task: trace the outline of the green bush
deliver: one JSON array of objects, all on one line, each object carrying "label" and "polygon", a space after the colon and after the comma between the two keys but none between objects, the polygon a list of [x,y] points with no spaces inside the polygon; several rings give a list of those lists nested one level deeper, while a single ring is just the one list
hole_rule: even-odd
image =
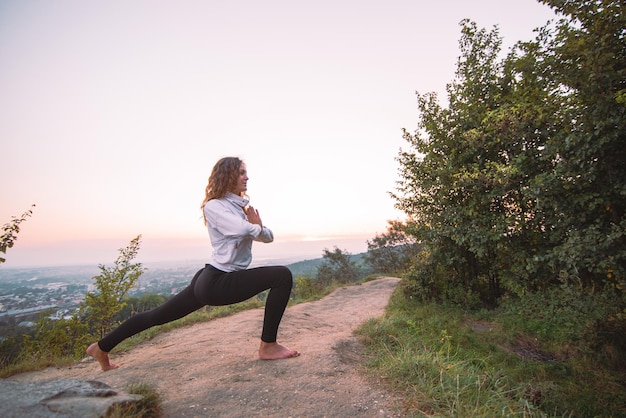
[{"label": "green bush", "polygon": [[94,337],[88,333],[88,329],[85,323],[75,316],[69,319],[51,320],[44,315],[42,315],[36,326],[35,332],[33,336],[26,334],[23,337],[23,341],[22,350],[19,356],[20,360],[39,359],[74,358],[82,358],[85,354],[85,349],[90,343],[94,341]]},{"label": "green bush", "polygon": [[322,291],[322,287],[319,281],[312,279],[308,277],[299,276],[295,278],[294,287],[292,291],[292,298],[297,301],[308,300],[315,297]]}]

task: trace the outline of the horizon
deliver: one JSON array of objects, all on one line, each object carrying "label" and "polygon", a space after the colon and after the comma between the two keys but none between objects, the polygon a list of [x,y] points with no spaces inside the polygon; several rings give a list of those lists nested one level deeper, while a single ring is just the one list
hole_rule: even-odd
[{"label": "horizon", "polygon": [[[119,255],[119,249],[126,247],[131,239],[123,243],[117,240],[70,241],[48,247],[44,246],[19,248],[19,234],[14,248],[9,249],[5,255],[6,262],[0,265],[0,269],[22,269],[56,267],[93,266],[113,264]],[[322,258],[324,249],[331,250],[335,247],[354,255],[367,251],[367,240],[374,238],[363,235],[331,237],[323,239],[294,238],[275,241],[267,244],[255,242],[252,248],[253,259],[250,267],[261,265],[270,261],[288,261],[295,262],[318,258]],[[157,239],[149,241],[147,247],[143,238],[135,261],[146,265],[164,263],[172,264],[193,263],[203,264],[209,262],[212,250],[208,237],[204,239]],[[37,254],[37,262],[33,262],[32,254]],[[77,256],[75,252],[83,252],[82,256]]]}]

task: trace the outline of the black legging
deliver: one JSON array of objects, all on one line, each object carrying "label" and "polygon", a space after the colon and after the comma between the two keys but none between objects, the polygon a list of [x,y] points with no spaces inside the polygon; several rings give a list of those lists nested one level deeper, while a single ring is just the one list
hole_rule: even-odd
[{"label": "black legging", "polygon": [[197,272],[188,286],[176,295],[157,308],[134,315],[98,342],[99,347],[104,351],[108,352],[125,339],[153,326],[167,323],[183,317],[206,305],[216,306],[234,304],[248,299],[265,290],[270,289],[266,302],[261,340],[265,342],[276,342],[278,328],[289,299],[293,282],[292,275],[289,269],[283,266],[260,267],[251,269],[232,272],[223,272],[208,264]]}]

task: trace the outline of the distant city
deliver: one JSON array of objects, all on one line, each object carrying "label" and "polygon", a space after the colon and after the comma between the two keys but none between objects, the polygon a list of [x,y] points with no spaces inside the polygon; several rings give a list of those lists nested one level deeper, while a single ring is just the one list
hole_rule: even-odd
[{"label": "distant city", "polygon": [[[94,290],[92,277],[99,274],[98,266],[68,266],[64,267],[0,269],[0,336],[3,326],[20,325],[27,326],[43,312],[47,312],[51,319],[57,319],[70,316],[83,301],[87,292]],[[167,267],[149,268],[142,274],[136,287],[131,290],[129,296],[139,296],[147,293],[172,294],[190,281],[190,277],[198,270],[198,264],[192,265],[180,265]]]}]

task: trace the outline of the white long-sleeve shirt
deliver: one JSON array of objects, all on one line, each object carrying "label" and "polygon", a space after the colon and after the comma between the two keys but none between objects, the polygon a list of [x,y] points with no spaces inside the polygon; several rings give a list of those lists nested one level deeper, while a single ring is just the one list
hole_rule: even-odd
[{"label": "white long-sleeve shirt", "polygon": [[213,252],[210,264],[220,270],[228,272],[246,269],[252,260],[252,254],[251,249],[253,240],[268,243],[273,241],[273,233],[269,228],[248,222],[243,209],[249,203],[247,199],[228,192],[225,197],[208,201],[203,208],[210,240],[213,247]]}]

